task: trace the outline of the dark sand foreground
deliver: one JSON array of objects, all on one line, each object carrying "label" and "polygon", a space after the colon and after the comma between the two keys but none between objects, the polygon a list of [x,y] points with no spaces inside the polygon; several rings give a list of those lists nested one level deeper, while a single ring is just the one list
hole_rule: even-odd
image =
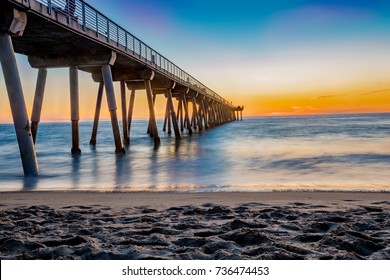
[{"label": "dark sand foreground", "polygon": [[229,193],[207,193],[193,194],[163,193],[104,193],[82,192],[17,192],[13,193],[0,193],[0,259],[390,259],[390,193],[314,192]]}]

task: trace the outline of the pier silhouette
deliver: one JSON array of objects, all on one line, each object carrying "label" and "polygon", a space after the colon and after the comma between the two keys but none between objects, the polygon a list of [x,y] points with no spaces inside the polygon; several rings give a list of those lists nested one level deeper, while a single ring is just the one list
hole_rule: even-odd
[{"label": "pier silhouette", "polygon": [[[102,99],[105,91],[109,109],[116,153],[125,153],[124,145],[130,144],[130,131],[136,90],[145,90],[148,102],[149,120],[147,131],[153,139],[155,145],[159,145],[160,141],[154,108],[156,95],[163,95],[166,99],[166,110],[163,130],[172,133],[172,128],[176,138],[180,138],[185,129],[190,135],[196,130],[200,130],[237,120],[244,107],[235,106],[139,39],[118,25],[83,0],[0,0],[0,57],[22,161],[25,176],[39,175],[39,170],[35,150],[35,144],[42,108],[48,69],[63,67],[69,68],[71,120],[72,124],[72,154],[80,154],[79,140],[79,91],[78,70],[90,73],[93,79],[98,85],[96,107],[90,144],[95,146]],[[15,53],[26,55],[32,68],[39,69],[31,118],[31,123],[28,116],[16,60]],[[120,82],[121,96],[120,106],[123,126],[121,135],[117,113],[117,103],[114,90],[114,82]],[[127,103],[127,90],[131,91],[128,105]],[[173,100],[177,100],[177,109]]]}]

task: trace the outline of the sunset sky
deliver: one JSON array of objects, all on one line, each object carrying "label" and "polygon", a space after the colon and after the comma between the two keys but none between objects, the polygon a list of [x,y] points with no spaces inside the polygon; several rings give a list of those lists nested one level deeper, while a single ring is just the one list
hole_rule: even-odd
[{"label": "sunset sky", "polygon": [[[208,0],[171,1],[153,0],[118,0],[114,1],[98,0],[86,0],[93,6],[228,100],[237,105],[245,105],[245,116],[263,115],[269,116],[300,114],[380,112],[390,112],[390,0],[340,0],[320,1],[286,0],[241,1],[223,0],[212,1]],[[68,69],[50,69],[43,107],[42,120],[70,120]],[[93,83],[89,74],[80,73],[80,100],[82,121],[93,117],[97,88],[97,84]],[[25,56],[17,55],[26,102],[31,113],[37,70],[30,67]],[[3,76],[0,69],[0,122],[11,122],[11,116]],[[145,95],[141,90],[136,97],[136,117],[147,117],[147,108]],[[157,104],[157,115],[163,116],[164,103],[161,97]],[[102,110],[103,117],[108,118],[108,110]],[[117,102],[119,106],[119,91],[117,86]]]}]

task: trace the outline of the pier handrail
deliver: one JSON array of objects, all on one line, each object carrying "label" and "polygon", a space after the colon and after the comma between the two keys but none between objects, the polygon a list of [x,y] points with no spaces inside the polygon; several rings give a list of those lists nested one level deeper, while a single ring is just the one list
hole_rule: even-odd
[{"label": "pier handrail", "polygon": [[62,13],[68,18],[68,21],[73,20],[77,21],[84,29],[89,29],[96,32],[96,36],[100,35],[106,37],[108,42],[112,41],[116,42],[117,46],[121,46],[125,48],[126,52],[130,53],[134,56],[138,56],[139,59],[153,68],[156,68],[165,74],[179,80],[183,83],[194,87],[205,95],[229,107],[234,108],[232,104],[219,95],[165,57],[150,47],[141,40],[114,22],[106,16],[94,8],[83,0],[38,0],[36,1],[46,6],[49,14],[55,11]]}]

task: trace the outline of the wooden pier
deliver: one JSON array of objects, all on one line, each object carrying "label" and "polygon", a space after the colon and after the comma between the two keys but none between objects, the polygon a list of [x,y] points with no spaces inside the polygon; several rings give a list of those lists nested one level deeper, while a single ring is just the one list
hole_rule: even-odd
[{"label": "wooden pier", "polygon": [[[72,130],[72,154],[80,154],[79,119],[79,90],[78,71],[85,71],[91,74],[92,78],[98,85],[95,116],[90,144],[95,146],[102,100],[104,91],[106,96],[110,115],[116,153],[125,153],[124,146],[130,143],[130,131],[136,94],[136,90],[145,90],[148,102],[149,120],[147,130],[156,145],[160,144],[159,131],[157,127],[154,105],[157,94],[166,97],[166,109],[163,130],[179,139],[186,129],[188,134],[239,119],[239,111],[242,115],[243,107],[236,107],[127,31],[113,22],[84,1],[78,0],[0,0],[0,57],[20,151],[25,176],[34,176],[40,174],[35,151],[35,143],[42,109],[48,68],[69,67],[70,99]],[[32,68],[39,68],[31,119],[31,123],[27,114],[24,97],[15,57],[15,53],[26,55]],[[118,121],[117,106],[113,82],[120,82],[121,96],[120,105],[122,117],[122,138]],[[127,90],[131,97],[127,100]]]}]

